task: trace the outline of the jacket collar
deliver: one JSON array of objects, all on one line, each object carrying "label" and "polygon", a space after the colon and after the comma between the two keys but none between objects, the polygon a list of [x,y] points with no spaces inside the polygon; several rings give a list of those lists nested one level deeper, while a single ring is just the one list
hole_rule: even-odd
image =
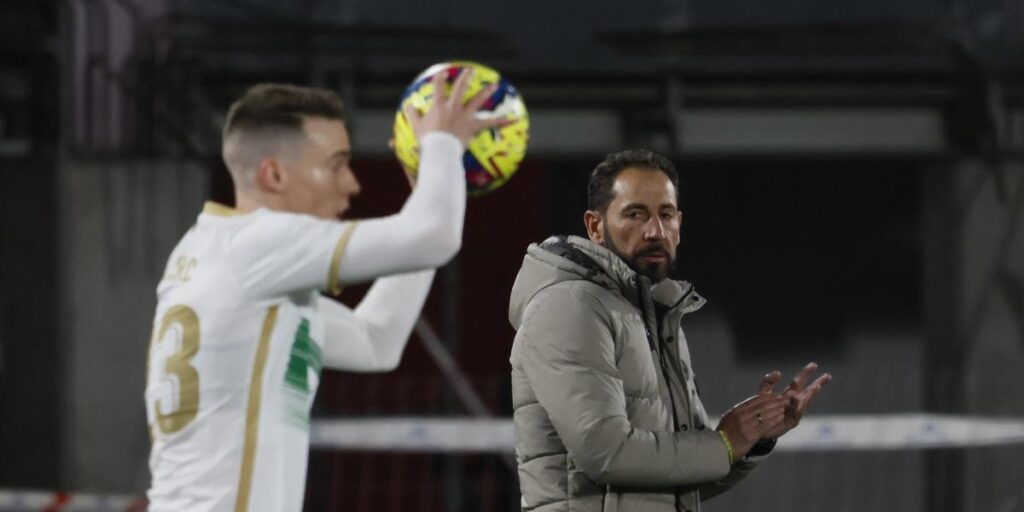
[{"label": "jacket collar", "polygon": [[550,237],[539,245],[540,249],[569,261],[582,270],[581,277],[618,291],[629,301],[640,306],[642,302],[640,288],[646,288],[652,301],[668,307],[670,313],[680,309],[683,314],[698,310],[706,303],[705,299],[696,293],[690,282],[665,279],[652,286],[648,278],[638,274],[620,257],[612,251],[585,238],[571,235]]}]

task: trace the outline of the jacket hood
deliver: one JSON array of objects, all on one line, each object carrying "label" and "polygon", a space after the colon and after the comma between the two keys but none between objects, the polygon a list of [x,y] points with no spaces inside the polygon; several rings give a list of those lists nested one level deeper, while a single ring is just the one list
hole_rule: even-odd
[{"label": "jacket hood", "polygon": [[696,294],[688,282],[665,279],[653,286],[647,277],[636,273],[619,255],[583,237],[571,236],[552,236],[539,244],[531,244],[528,248],[523,264],[513,286],[510,299],[509,318],[513,327],[518,329],[522,320],[523,313],[534,296],[545,288],[564,281],[579,280],[588,280],[618,293],[634,304],[640,303],[640,287],[648,288],[652,301],[671,308],[682,307],[684,313],[692,312],[703,306],[705,299]]}]

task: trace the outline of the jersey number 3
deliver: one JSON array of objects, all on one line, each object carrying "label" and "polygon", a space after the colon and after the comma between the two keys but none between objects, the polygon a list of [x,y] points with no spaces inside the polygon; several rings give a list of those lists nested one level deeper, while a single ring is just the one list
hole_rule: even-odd
[{"label": "jersey number 3", "polygon": [[162,433],[169,434],[179,431],[193,421],[197,415],[199,403],[199,373],[190,363],[199,350],[200,336],[200,326],[198,317],[193,309],[183,305],[178,305],[169,309],[163,317],[154,342],[159,343],[170,331],[175,330],[180,343],[177,350],[166,359],[163,370],[167,380],[177,387],[178,407],[169,411],[164,411],[159,400],[155,403],[157,422]]}]

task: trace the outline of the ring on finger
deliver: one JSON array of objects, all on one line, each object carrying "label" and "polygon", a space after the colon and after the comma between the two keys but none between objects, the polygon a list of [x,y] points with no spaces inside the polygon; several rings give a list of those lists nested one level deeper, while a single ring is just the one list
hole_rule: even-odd
[{"label": "ring on finger", "polygon": [[763,417],[761,413],[759,412],[754,416],[756,417],[758,426],[762,425],[763,423]]}]

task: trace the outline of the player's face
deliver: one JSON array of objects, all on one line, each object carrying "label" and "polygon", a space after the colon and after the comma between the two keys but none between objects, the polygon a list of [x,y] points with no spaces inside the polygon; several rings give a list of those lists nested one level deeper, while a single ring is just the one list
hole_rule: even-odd
[{"label": "player's face", "polygon": [[593,218],[593,222],[587,221],[591,239],[618,254],[632,269],[656,282],[665,278],[674,267],[680,232],[681,213],[677,208],[676,191],[670,179],[661,171],[633,168],[625,168],[617,177],[612,187],[613,197],[604,215],[588,215],[588,219]]},{"label": "player's face", "polygon": [[350,207],[351,198],[360,192],[360,185],[350,165],[351,145],[347,131],[342,121],[320,118],[307,118],[304,122],[305,142],[298,158],[288,166],[288,186],[283,190],[288,210],[312,215],[326,219],[340,218]]}]

